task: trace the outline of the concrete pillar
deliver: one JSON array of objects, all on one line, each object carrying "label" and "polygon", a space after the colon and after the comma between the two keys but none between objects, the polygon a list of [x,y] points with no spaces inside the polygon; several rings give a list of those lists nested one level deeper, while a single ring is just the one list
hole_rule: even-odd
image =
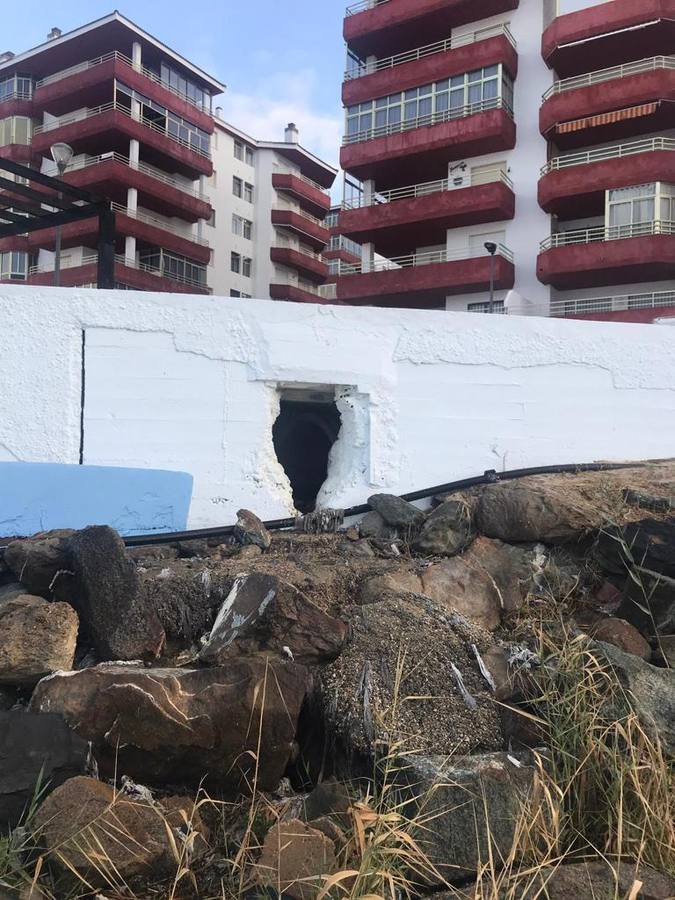
[{"label": "concrete pillar", "polygon": [[365,180],[363,183],[363,199],[364,205],[368,206],[372,205],[375,192],[375,183],[372,179],[370,180]]},{"label": "concrete pillar", "polygon": [[377,57],[373,55],[366,57],[366,70],[367,74],[371,74],[376,71],[375,67],[377,62]]},{"label": "concrete pillar", "polygon": [[129,144],[129,156],[130,164],[132,168],[137,168],[139,163],[139,159],[140,145],[138,140],[132,139]]},{"label": "concrete pillar", "polygon": [[138,192],[136,188],[129,188],[127,192],[127,211],[130,213],[136,213],[138,206]]},{"label": "concrete pillar", "polygon": [[141,71],[142,67],[142,47],[140,42],[134,42],[132,46],[132,60],[133,68],[137,71]]},{"label": "concrete pillar", "polygon": [[128,235],[125,239],[125,261],[131,265],[135,264],[136,256],[136,238]]},{"label": "concrete pillar", "polygon": [[142,110],[141,103],[133,98],[131,104],[131,117],[136,121],[140,121],[142,116]]},{"label": "concrete pillar", "polygon": [[362,245],[362,272],[367,273],[373,270],[375,252],[374,251],[374,244],[370,243],[366,243]]},{"label": "concrete pillar", "polygon": [[195,231],[196,237],[203,241],[204,238],[204,231],[205,219],[199,219],[195,226]]},{"label": "concrete pillar", "polygon": [[202,174],[199,178],[198,189],[199,187],[199,192],[203,195],[207,195],[208,191],[207,192],[208,184],[208,177]]}]

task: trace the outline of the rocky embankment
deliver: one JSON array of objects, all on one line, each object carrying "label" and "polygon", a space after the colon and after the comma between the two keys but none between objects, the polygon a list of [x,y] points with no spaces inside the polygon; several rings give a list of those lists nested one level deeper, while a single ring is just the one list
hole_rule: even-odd
[{"label": "rocky embankment", "polygon": [[[559,685],[568,664],[574,689],[587,682],[601,728],[597,742],[649,769],[656,758],[668,798],[675,742],[675,464],[660,463],[607,472],[531,477],[437,498],[428,513],[390,495],[375,495],[362,522],[333,534],[268,533],[254,514],[243,510],[231,543],[196,541],[128,549],[110,527],[42,534],[9,543],[0,562],[0,896],[31,897],[294,897],[434,896],[471,898],[674,897],[672,830],[630,846],[628,858],[609,827],[595,860],[577,840],[546,861],[522,838],[523,822],[534,825],[563,750],[552,724],[568,696]],[[535,858],[538,880],[515,892],[509,885]]]}]

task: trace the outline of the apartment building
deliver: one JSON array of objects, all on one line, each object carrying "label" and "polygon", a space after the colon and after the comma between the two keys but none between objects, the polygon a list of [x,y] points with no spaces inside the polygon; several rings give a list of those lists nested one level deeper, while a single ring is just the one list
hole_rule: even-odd
[{"label": "apartment building", "polygon": [[[0,55],[0,156],[56,176],[58,170],[50,148],[65,143],[73,152],[63,175],[65,181],[113,201],[116,214],[115,283],[122,288],[319,302],[319,287],[328,277],[328,265],[319,258],[330,237],[322,221],[330,208],[329,189],[337,171],[300,146],[296,126],[289,126],[282,141],[256,141],[214,115],[214,100],[225,86],[117,12],[65,35],[55,28],[43,45],[19,55]],[[47,285],[54,283],[56,229],[0,240],[0,279]],[[96,281],[97,223],[93,220],[63,226],[60,283],[65,286],[89,286]],[[4,196],[4,206],[11,206],[11,195]]]},{"label": "apartment building", "polygon": [[338,171],[301,146],[297,127],[290,122],[281,142],[256,140],[223,120],[216,109],[213,149],[214,170],[207,187],[214,214],[205,233],[214,251],[208,281],[217,295],[305,302],[322,302],[321,286],[329,279],[329,267],[321,255],[331,238],[325,219],[331,207],[330,190]]},{"label": "apartment building", "polygon": [[348,9],[343,25],[348,59],[342,90],[346,130],[340,159],[349,179],[338,227],[344,236],[363,245],[361,261],[341,265],[336,297],[346,303],[579,316],[651,321],[675,310],[675,56],[675,0],[609,0],[599,3],[565,0],[363,0]]}]

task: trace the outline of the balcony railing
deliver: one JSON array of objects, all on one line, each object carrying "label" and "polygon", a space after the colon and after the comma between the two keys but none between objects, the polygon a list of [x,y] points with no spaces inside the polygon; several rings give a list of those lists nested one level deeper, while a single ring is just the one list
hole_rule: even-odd
[{"label": "balcony railing", "polygon": [[137,118],[133,116],[130,110],[115,100],[97,107],[90,108],[72,113],[35,127],[34,136],[51,131],[67,125],[86,120],[103,114],[112,110],[120,112],[133,121],[137,121],[145,127],[189,149],[193,152],[207,159],[211,159],[211,152],[195,146],[189,141],[171,134],[167,129],[160,126],[143,116]]},{"label": "balcony railing", "polygon": [[640,140],[624,144],[581,152],[551,159],[541,170],[541,174],[545,175],[553,171],[572,167],[628,157],[644,153],[648,153],[665,150],[675,151],[675,139],[660,137]]},{"label": "balcony railing", "polygon": [[319,286],[319,296],[323,299],[329,300],[333,300],[337,299],[337,284],[334,282]]},{"label": "balcony railing", "polygon": [[346,16],[351,16],[361,12],[385,4],[391,0],[360,0],[360,1],[346,8]]},{"label": "balcony railing", "polygon": [[283,212],[290,212],[296,214],[322,228],[326,228],[325,222],[296,206],[279,206],[274,208],[275,210]]},{"label": "balcony railing", "polygon": [[585,299],[552,301],[550,307],[550,315],[556,317],[562,317],[589,314],[675,306],[675,291],[656,292]]},{"label": "balcony railing", "polygon": [[367,200],[364,195],[343,202],[342,208],[346,210],[375,206],[403,200],[413,199],[438,193],[495,182],[502,182],[513,190],[513,182],[501,166],[497,166],[483,171],[467,184],[456,185],[453,179],[445,179],[423,183],[382,192],[375,193]]},{"label": "balcony railing", "polygon": [[552,96],[568,91],[638,74],[659,69],[675,69],[675,56],[658,56],[595,71],[582,75],[560,80],[554,83],[543,95],[543,100],[547,100]]},{"label": "balcony railing", "polygon": [[[488,258],[484,248],[473,248],[467,247],[450,250],[427,251],[389,259],[375,260],[365,271],[362,263],[356,264],[349,264],[343,263],[340,267],[340,275],[365,274],[372,272],[395,271],[400,269],[477,258]],[[503,245],[499,244],[496,253],[511,263],[515,260],[512,251]]]},{"label": "balcony railing", "polygon": [[319,261],[323,262],[321,255],[310,248],[295,243],[281,236],[277,236],[273,248],[282,249],[289,249],[306,256],[309,256]]},{"label": "balcony railing", "polygon": [[329,195],[329,190],[328,190],[315,181],[304,175],[298,172],[286,171],[275,171],[275,175],[288,175],[296,178],[316,189],[324,194]]},{"label": "balcony railing", "polygon": [[416,62],[430,56],[445,52],[501,35],[505,35],[514,48],[516,47],[515,39],[506,23],[484,28],[421,47],[417,49],[377,60],[371,63],[362,63],[344,73],[344,81],[352,80],[410,62]]},{"label": "balcony railing", "polygon": [[490,110],[497,109],[505,109],[512,117],[513,113],[511,106],[505,98],[493,98],[451,109],[384,126],[369,129],[350,135],[346,135],[343,140],[343,145],[349,145],[366,141],[427,126],[434,125],[466,117]]},{"label": "balcony railing", "polygon": [[146,67],[136,67],[131,59],[118,51],[111,52],[75,65],[48,76],[36,82],[35,89],[52,84],[71,76],[87,71],[111,60],[116,60],[139,72],[171,93],[201,110],[208,112],[204,105],[197,100],[169,85],[156,73]]},{"label": "balcony railing", "polygon": [[113,151],[93,156],[82,156],[76,157],[66,170],[66,174],[71,172],[102,164],[114,160],[126,166],[137,170],[165,184],[176,188],[189,195],[208,202],[209,197],[189,184],[165,173],[151,165],[141,162],[134,164],[126,157],[119,153]]},{"label": "balcony railing", "polygon": [[559,232],[550,236],[540,243],[540,249],[544,251],[554,248],[578,244],[584,244],[613,241],[647,236],[662,235],[675,235],[675,221],[665,220],[655,220],[649,222],[615,226],[599,226],[587,229]]},{"label": "balcony railing", "polygon": [[[148,273],[183,284],[198,287],[211,293],[211,289],[203,282],[189,277],[169,273],[149,264],[133,260],[129,260],[123,255],[116,255],[114,260],[117,264]],[[98,253],[84,255],[80,258],[61,257],[61,269],[82,267],[98,263]],[[45,265],[37,265],[29,267],[29,276],[53,272],[54,267],[53,262]]]},{"label": "balcony railing", "polygon": [[32,93],[33,92],[29,91],[16,90],[9,94],[6,94],[0,98],[0,104],[13,100],[32,100]]},{"label": "balcony railing", "polygon": [[185,232],[171,222],[163,218],[146,213],[142,211],[135,210],[130,210],[122,204],[112,202],[111,206],[115,211],[144,223],[161,229],[187,241],[198,244],[205,247],[209,247],[208,241],[190,232]]}]

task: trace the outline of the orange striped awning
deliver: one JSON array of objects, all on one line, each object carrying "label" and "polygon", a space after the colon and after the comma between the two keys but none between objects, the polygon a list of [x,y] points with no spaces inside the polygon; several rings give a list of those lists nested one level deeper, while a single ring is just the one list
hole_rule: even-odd
[{"label": "orange striped awning", "polygon": [[651,102],[631,107],[557,124],[556,131],[560,134],[569,133],[631,119],[652,115],[658,108],[658,102]]}]

